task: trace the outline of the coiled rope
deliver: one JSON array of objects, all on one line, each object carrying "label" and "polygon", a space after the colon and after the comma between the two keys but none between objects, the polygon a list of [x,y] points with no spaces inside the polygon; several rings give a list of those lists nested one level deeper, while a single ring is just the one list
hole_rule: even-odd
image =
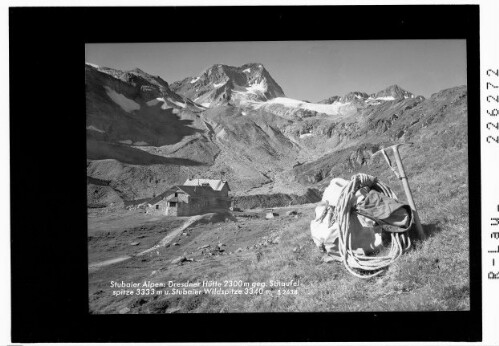
[{"label": "coiled rope", "polygon": [[377,191],[393,199],[398,200],[396,194],[387,186],[376,179],[378,178],[362,173],[358,173],[352,177],[349,183],[342,189],[336,208],[336,220],[339,224],[339,252],[343,263],[349,272],[355,276],[361,278],[368,278],[376,276],[381,273],[411,247],[410,239],[406,232],[391,232],[391,246],[388,254],[381,256],[367,256],[354,252],[352,248],[352,235],[349,228],[352,207],[355,199],[355,193],[361,188],[368,187]]}]

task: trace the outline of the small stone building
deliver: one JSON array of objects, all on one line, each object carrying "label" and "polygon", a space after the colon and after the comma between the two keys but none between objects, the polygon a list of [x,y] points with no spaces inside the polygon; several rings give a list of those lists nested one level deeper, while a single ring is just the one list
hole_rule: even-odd
[{"label": "small stone building", "polygon": [[228,210],[231,204],[231,200],[227,193],[230,191],[227,181],[204,179],[189,179],[182,185],[177,185],[170,188],[158,196],[149,201],[146,209],[146,213],[158,215],[183,216],[197,215],[210,212],[223,211]]}]

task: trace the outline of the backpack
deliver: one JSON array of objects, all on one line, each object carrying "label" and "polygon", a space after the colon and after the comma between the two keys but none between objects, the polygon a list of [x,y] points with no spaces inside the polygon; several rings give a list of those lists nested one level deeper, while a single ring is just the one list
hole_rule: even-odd
[{"label": "backpack", "polygon": [[[393,232],[404,232],[412,226],[412,211],[409,206],[402,204],[396,200],[386,196],[373,189],[362,187],[355,193],[349,227],[352,237],[352,248],[357,254],[366,255],[378,251],[382,246],[381,234],[383,229]],[[339,178],[334,178],[324,192],[321,203],[315,208],[315,218],[310,222],[311,235],[314,242],[319,249],[333,256],[338,256],[339,225],[336,221],[335,209],[342,191],[349,181]]]}]

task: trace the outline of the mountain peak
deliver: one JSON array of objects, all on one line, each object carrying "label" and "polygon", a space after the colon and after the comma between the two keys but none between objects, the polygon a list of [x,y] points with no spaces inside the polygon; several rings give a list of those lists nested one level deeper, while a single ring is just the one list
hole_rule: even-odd
[{"label": "mountain peak", "polygon": [[135,67],[135,68],[129,71],[130,72],[134,72],[140,74],[148,74],[139,68],[137,67]]},{"label": "mountain peak", "polygon": [[97,68],[97,70],[100,66],[89,62],[85,62],[85,64],[94,68]]},{"label": "mountain peak", "polygon": [[389,86],[385,89],[396,90],[403,90],[399,85],[395,84]]},{"label": "mountain peak", "polygon": [[416,96],[415,95],[405,90],[398,85],[394,84],[389,86],[383,90],[376,93],[372,95],[374,98],[389,98],[396,99],[413,98]]},{"label": "mountain peak", "polygon": [[247,63],[239,67],[220,64],[215,64],[208,68],[196,77],[191,77],[171,84],[172,90],[201,104],[207,107],[243,101],[248,99],[263,101],[277,97],[284,96],[283,90],[271,76],[269,72],[264,68],[263,63]]},{"label": "mountain peak", "polygon": [[254,62],[250,63],[247,63],[241,66],[240,68],[250,68],[265,69],[265,68],[262,63]]},{"label": "mountain peak", "polygon": [[360,100],[364,100],[368,98],[368,97],[367,93],[359,91],[352,91],[339,99],[339,101],[343,103],[355,101]]}]

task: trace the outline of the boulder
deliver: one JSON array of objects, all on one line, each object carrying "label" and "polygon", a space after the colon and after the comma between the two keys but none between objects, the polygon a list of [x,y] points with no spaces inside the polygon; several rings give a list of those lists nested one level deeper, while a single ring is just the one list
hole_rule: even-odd
[{"label": "boulder", "polygon": [[185,256],[181,256],[176,258],[171,261],[171,264],[179,264],[187,260]]},{"label": "boulder", "polygon": [[130,312],[130,308],[126,307],[120,310],[119,311],[120,314],[128,314],[126,313]]},{"label": "boulder", "polygon": [[336,260],[335,258],[326,254],[326,255],[323,256],[322,259],[323,262],[326,263],[332,262]]}]

